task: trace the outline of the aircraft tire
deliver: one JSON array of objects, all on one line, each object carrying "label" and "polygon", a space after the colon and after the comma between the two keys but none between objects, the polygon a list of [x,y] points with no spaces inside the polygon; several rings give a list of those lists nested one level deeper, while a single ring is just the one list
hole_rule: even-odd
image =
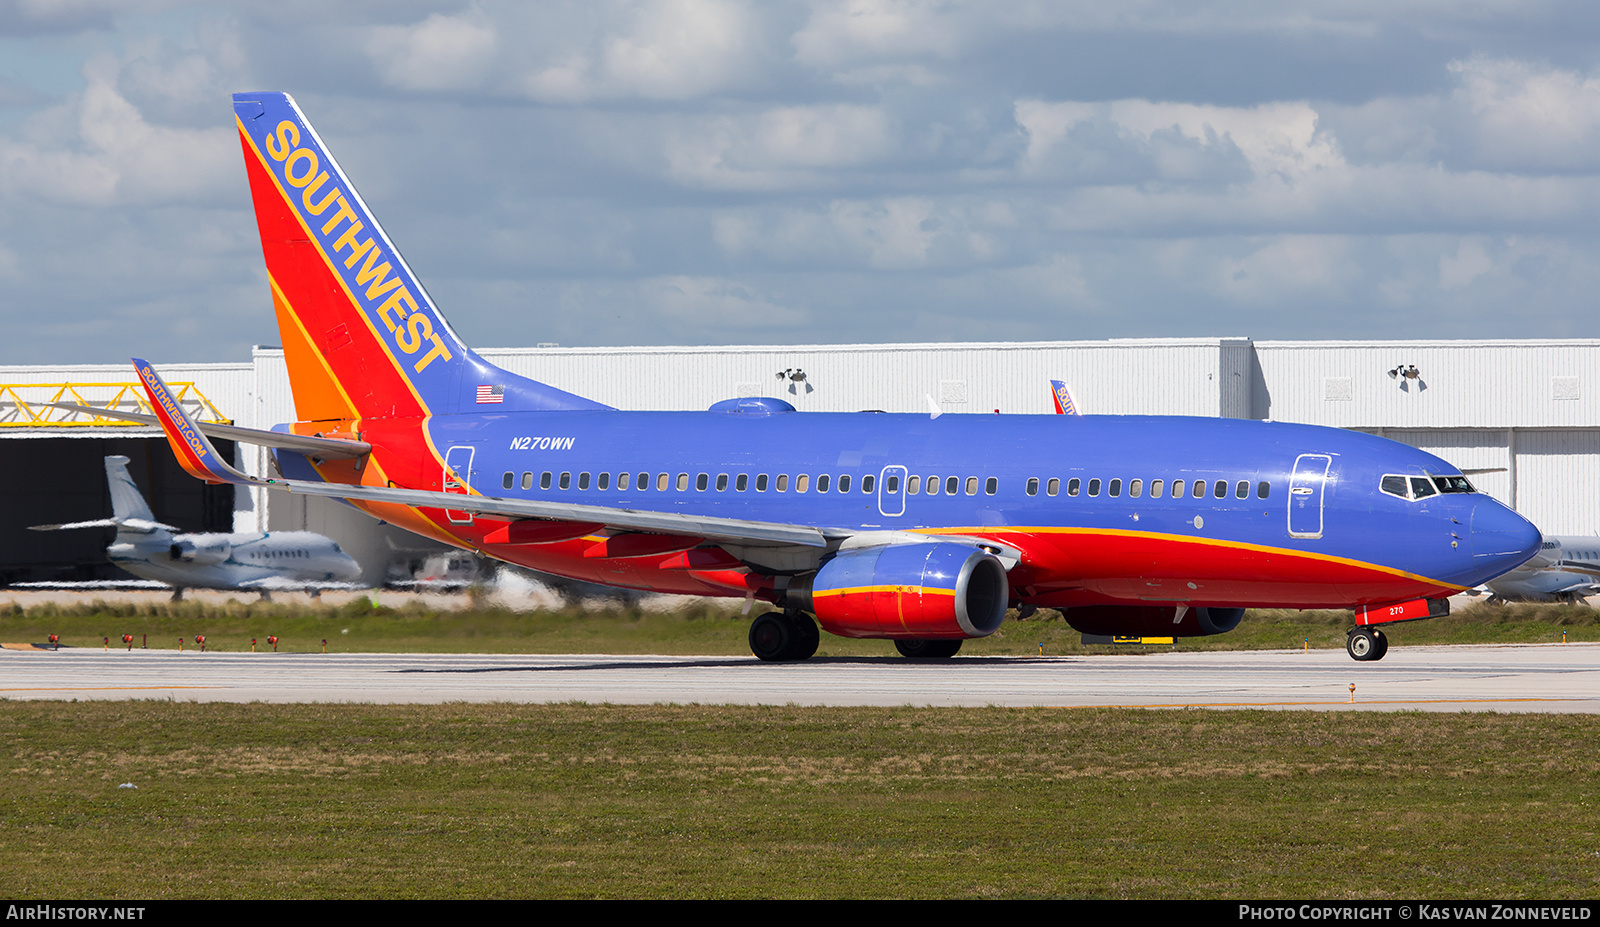
[{"label": "aircraft tire", "polygon": [[1373,634],[1377,645],[1375,654],[1370,658],[1375,661],[1382,660],[1386,654],[1388,649],[1388,643],[1386,635],[1380,629],[1373,629]]},{"label": "aircraft tire", "polygon": [[781,613],[770,612],[759,616],[752,622],[749,633],[749,643],[752,653],[761,660],[770,662],[790,660],[799,632],[798,626]]},{"label": "aircraft tire", "polygon": [[904,657],[916,659],[943,659],[953,657],[960,649],[963,642],[959,639],[950,640],[936,639],[895,639],[896,650]]},{"label": "aircraft tire", "polygon": [[1355,628],[1347,634],[1347,652],[1352,659],[1363,662],[1371,661],[1379,659],[1386,648],[1386,640],[1380,644],[1381,637],[1380,633],[1368,628]]},{"label": "aircraft tire", "polygon": [[814,620],[804,613],[791,613],[789,617],[795,633],[793,649],[789,659],[798,661],[808,659],[814,656],[820,644],[820,630]]}]

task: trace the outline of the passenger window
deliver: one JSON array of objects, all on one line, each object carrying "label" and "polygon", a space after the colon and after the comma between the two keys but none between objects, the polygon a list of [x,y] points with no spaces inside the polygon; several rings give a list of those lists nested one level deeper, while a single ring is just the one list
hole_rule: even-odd
[{"label": "passenger window", "polygon": [[718,474],[716,481],[716,488],[718,492],[726,491],[729,483],[729,476],[726,474]]},{"label": "passenger window", "polygon": [[1026,483],[1025,490],[1028,496],[1037,496],[1039,488],[1039,478],[1029,478]]},{"label": "passenger window", "polygon": [[1164,483],[1163,479],[1151,480],[1150,489],[1150,498],[1161,498],[1163,493]]},{"label": "passenger window", "polygon": [[563,490],[567,490],[571,488],[571,474],[572,473],[565,471],[560,474],[559,483],[559,488]]},{"label": "passenger window", "polygon": [[1236,499],[1244,499],[1248,498],[1249,492],[1249,482],[1246,480],[1240,480],[1236,483],[1235,492]]},{"label": "passenger window", "polygon": [[998,479],[995,477],[988,477],[985,482],[985,494],[990,495],[996,495],[998,488]]},{"label": "passenger window", "polygon": [[784,474],[779,474],[776,479],[776,492],[783,492],[787,491],[788,485],[788,475]]},{"label": "passenger window", "polygon": [[875,476],[870,474],[863,476],[861,483],[862,487],[861,491],[865,494],[869,494],[874,491],[875,483]]},{"label": "passenger window", "polygon": [[756,485],[756,492],[763,492],[767,491],[768,485],[768,475],[763,473],[757,476]]},{"label": "passenger window", "polygon": [[578,485],[578,489],[584,491],[588,490],[590,483],[590,473],[585,471],[579,474]]},{"label": "passenger window", "polygon": [[839,492],[843,493],[847,493],[850,491],[851,479],[849,475],[841,475],[839,479]]},{"label": "passenger window", "polygon": [[818,476],[816,490],[819,494],[828,492],[830,487],[830,476],[826,474]]},{"label": "passenger window", "polygon": [[687,473],[681,473],[677,475],[676,484],[676,490],[682,492],[687,491],[689,483],[689,477]]},{"label": "passenger window", "polygon": [[736,491],[741,492],[747,491],[748,485],[748,474],[739,474],[736,479],[735,484]]},{"label": "passenger window", "polygon": [[1269,497],[1270,491],[1270,482],[1262,480],[1257,484],[1257,497],[1261,499],[1265,499]]},{"label": "passenger window", "polygon": [[1060,486],[1060,482],[1059,478],[1051,478],[1046,485],[1046,491],[1049,496],[1056,496],[1059,492]]},{"label": "passenger window", "polygon": [[542,473],[540,481],[540,488],[544,490],[550,489],[552,485],[552,472],[546,471]]},{"label": "passenger window", "polygon": [[1117,478],[1110,481],[1108,488],[1108,495],[1111,497],[1118,497],[1121,495],[1122,483],[1121,479]]},{"label": "passenger window", "polygon": [[891,474],[885,478],[885,491],[891,495],[896,494],[899,490],[899,475]]},{"label": "passenger window", "polygon": [[598,476],[597,490],[604,491],[609,489],[610,481],[610,474],[606,472],[602,472]]},{"label": "passenger window", "polygon": [[1191,496],[1196,499],[1202,499],[1206,497],[1207,493],[1207,483],[1203,480],[1195,480],[1192,487]]},{"label": "passenger window", "polygon": [[709,475],[705,473],[701,473],[697,475],[695,483],[696,491],[703,492],[709,488]]},{"label": "passenger window", "polygon": [[1078,478],[1073,478],[1068,481],[1067,494],[1071,497],[1075,497],[1079,495],[1081,480]]},{"label": "passenger window", "polygon": [[625,491],[629,489],[630,481],[630,474],[626,472],[620,472],[617,478],[617,489],[620,491]]},{"label": "passenger window", "polygon": [[909,476],[907,483],[907,493],[911,495],[919,494],[920,486],[920,476]]},{"label": "passenger window", "polygon": [[798,493],[806,493],[809,483],[809,474],[801,474],[796,476],[795,485],[795,491]]},{"label": "passenger window", "polygon": [[935,496],[939,495],[940,489],[940,479],[936,476],[930,476],[926,479],[926,493],[931,496]]},{"label": "passenger window", "polygon": [[1133,498],[1138,498],[1142,496],[1142,480],[1136,479],[1129,482],[1129,496]]},{"label": "passenger window", "polygon": [[511,471],[507,471],[503,475],[502,485],[504,489],[509,490],[514,487],[515,479],[515,474]]},{"label": "passenger window", "polygon": [[521,488],[525,490],[531,490],[533,487],[533,473],[530,471],[524,471],[521,477]]},{"label": "passenger window", "polygon": [[945,494],[953,496],[959,494],[959,478],[955,476],[946,477],[945,486]]},{"label": "passenger window", "polygon": [[1214,497],[1219,499],[1226,498],[1228,491],[1227,480],[1217,480],[1214,484]]},{"label": "passenger window", "polygon": [[1184,498],[1187,484],[1184,480],[1174,480],[1172,483],[1172,491],[1171,498],[1178,499]]},{"label": "passenger window", "polygon": [[1101,482],[1097,477],[1089,481],[1087,495],[1091,497],[1097,497],[1099,494]]},{"label": "passenger window", "polygon": [[659,473],[656,482],[658,491],[666,491],[670,485],[670,475],[667,473]]}]

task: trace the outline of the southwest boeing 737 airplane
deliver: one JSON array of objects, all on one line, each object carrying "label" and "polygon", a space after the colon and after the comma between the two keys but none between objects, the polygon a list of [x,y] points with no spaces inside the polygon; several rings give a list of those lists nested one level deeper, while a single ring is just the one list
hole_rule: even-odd
[{"label": "southwest boeing 737 airplane", "polygon": [[116,534],[106,553],[111,562],[133,575],[175,587],[174,599],[181,598],[184,588],[248,590],[266,594],[274,590],[344,587],[360,579],[360,565],[328,537],[309,532],[243,533],[180,533],[178,528],[155,521],[151,509],[128,472],[129,457],[116,455],[105,457],[105,468],[113,509],[112,519],[34,526],[31,530],[61,530],[96,527],[116,527]]},{"label": "southwest boeing 737 airplane", "polygon": [[456,336],[292,99],[283,92],[235,95],[237,123],[299,421],[241,438],[273,446],[281,477],[251,478],[224,461],[145,361],[134,363],[182,465],[201,479],[332,497],[423,535],[548,573],[641,590],[757,599],[777,606],[751,623],[750,646],[764,660],[800,660],[815,654],[821,629],[847,637],[892,639],[907,656],[948,657],[966,640],[995,632],[1009,607],[1058,609],[1085,634],[1215,635],[1236,627],[1246,606],[1354,609],[1347,650],[1358,660],[1380,659],[1388,644],[1377,624],[1443,615],[1447,596],[1512,569],[1539,549],[1540,534],[1527,520],[1474,488],[1456,467],[1433,455],[1378,437],[1329,428],[1240,420],[1140,416],[856,414],[801,413],[772,398],[729,399],[699,413],[621,411],[500,369],[479,357]]}]

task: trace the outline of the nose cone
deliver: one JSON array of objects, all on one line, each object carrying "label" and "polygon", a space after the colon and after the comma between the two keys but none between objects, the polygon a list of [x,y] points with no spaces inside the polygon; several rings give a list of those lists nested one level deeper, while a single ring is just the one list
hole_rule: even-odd
[{"label": "nose cone", "polygon": [[1475,572],[1482,575],[1481,582],[1491,579],[1519,566],[1538,552],[1542,542],[1542,536],[1534,525],[1509,508],[1491,499],[1482,499],[1475,505],[1471,517],[1470,537]]},{"label": "nose cone", "polygon": [[342,559],[338,561],[334,569],[330,571],[329,579],[345,582],[355,582],[361,578],[361,568],[358,562],[347,555],[343,555]]}]

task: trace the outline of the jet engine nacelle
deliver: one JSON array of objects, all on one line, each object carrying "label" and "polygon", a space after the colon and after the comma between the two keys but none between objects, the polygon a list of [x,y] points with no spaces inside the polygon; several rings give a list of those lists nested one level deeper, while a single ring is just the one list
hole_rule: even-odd
[{"label": "jet engine nacelle", "polygon": [[205,565],[221,563],[227,560],[231,554],[231,546],[225,538],[185,538],[174,541],[169,547],[169,557],[175,561]]},{"label": "jet engine nacelle", "polygon": [[1070,626],[1081,633],[1105,635],[1184,637],[1216,635],[1233,630],[1241,622],[1245,609],[1239,608],[1172,606],[1129,606],[1099,605],[1063,609],[1061,613]]},{"label": "jet engine nacelle", "polygon": [[827,632],[845,637],[911,639],[961,639],[987,636],[1001,626],[1010,591],[1004,565],[991,553],[958,543],[917,543],[841,551],[814,573],[795,578],[786,590],[786,604],[812,613]]}]

